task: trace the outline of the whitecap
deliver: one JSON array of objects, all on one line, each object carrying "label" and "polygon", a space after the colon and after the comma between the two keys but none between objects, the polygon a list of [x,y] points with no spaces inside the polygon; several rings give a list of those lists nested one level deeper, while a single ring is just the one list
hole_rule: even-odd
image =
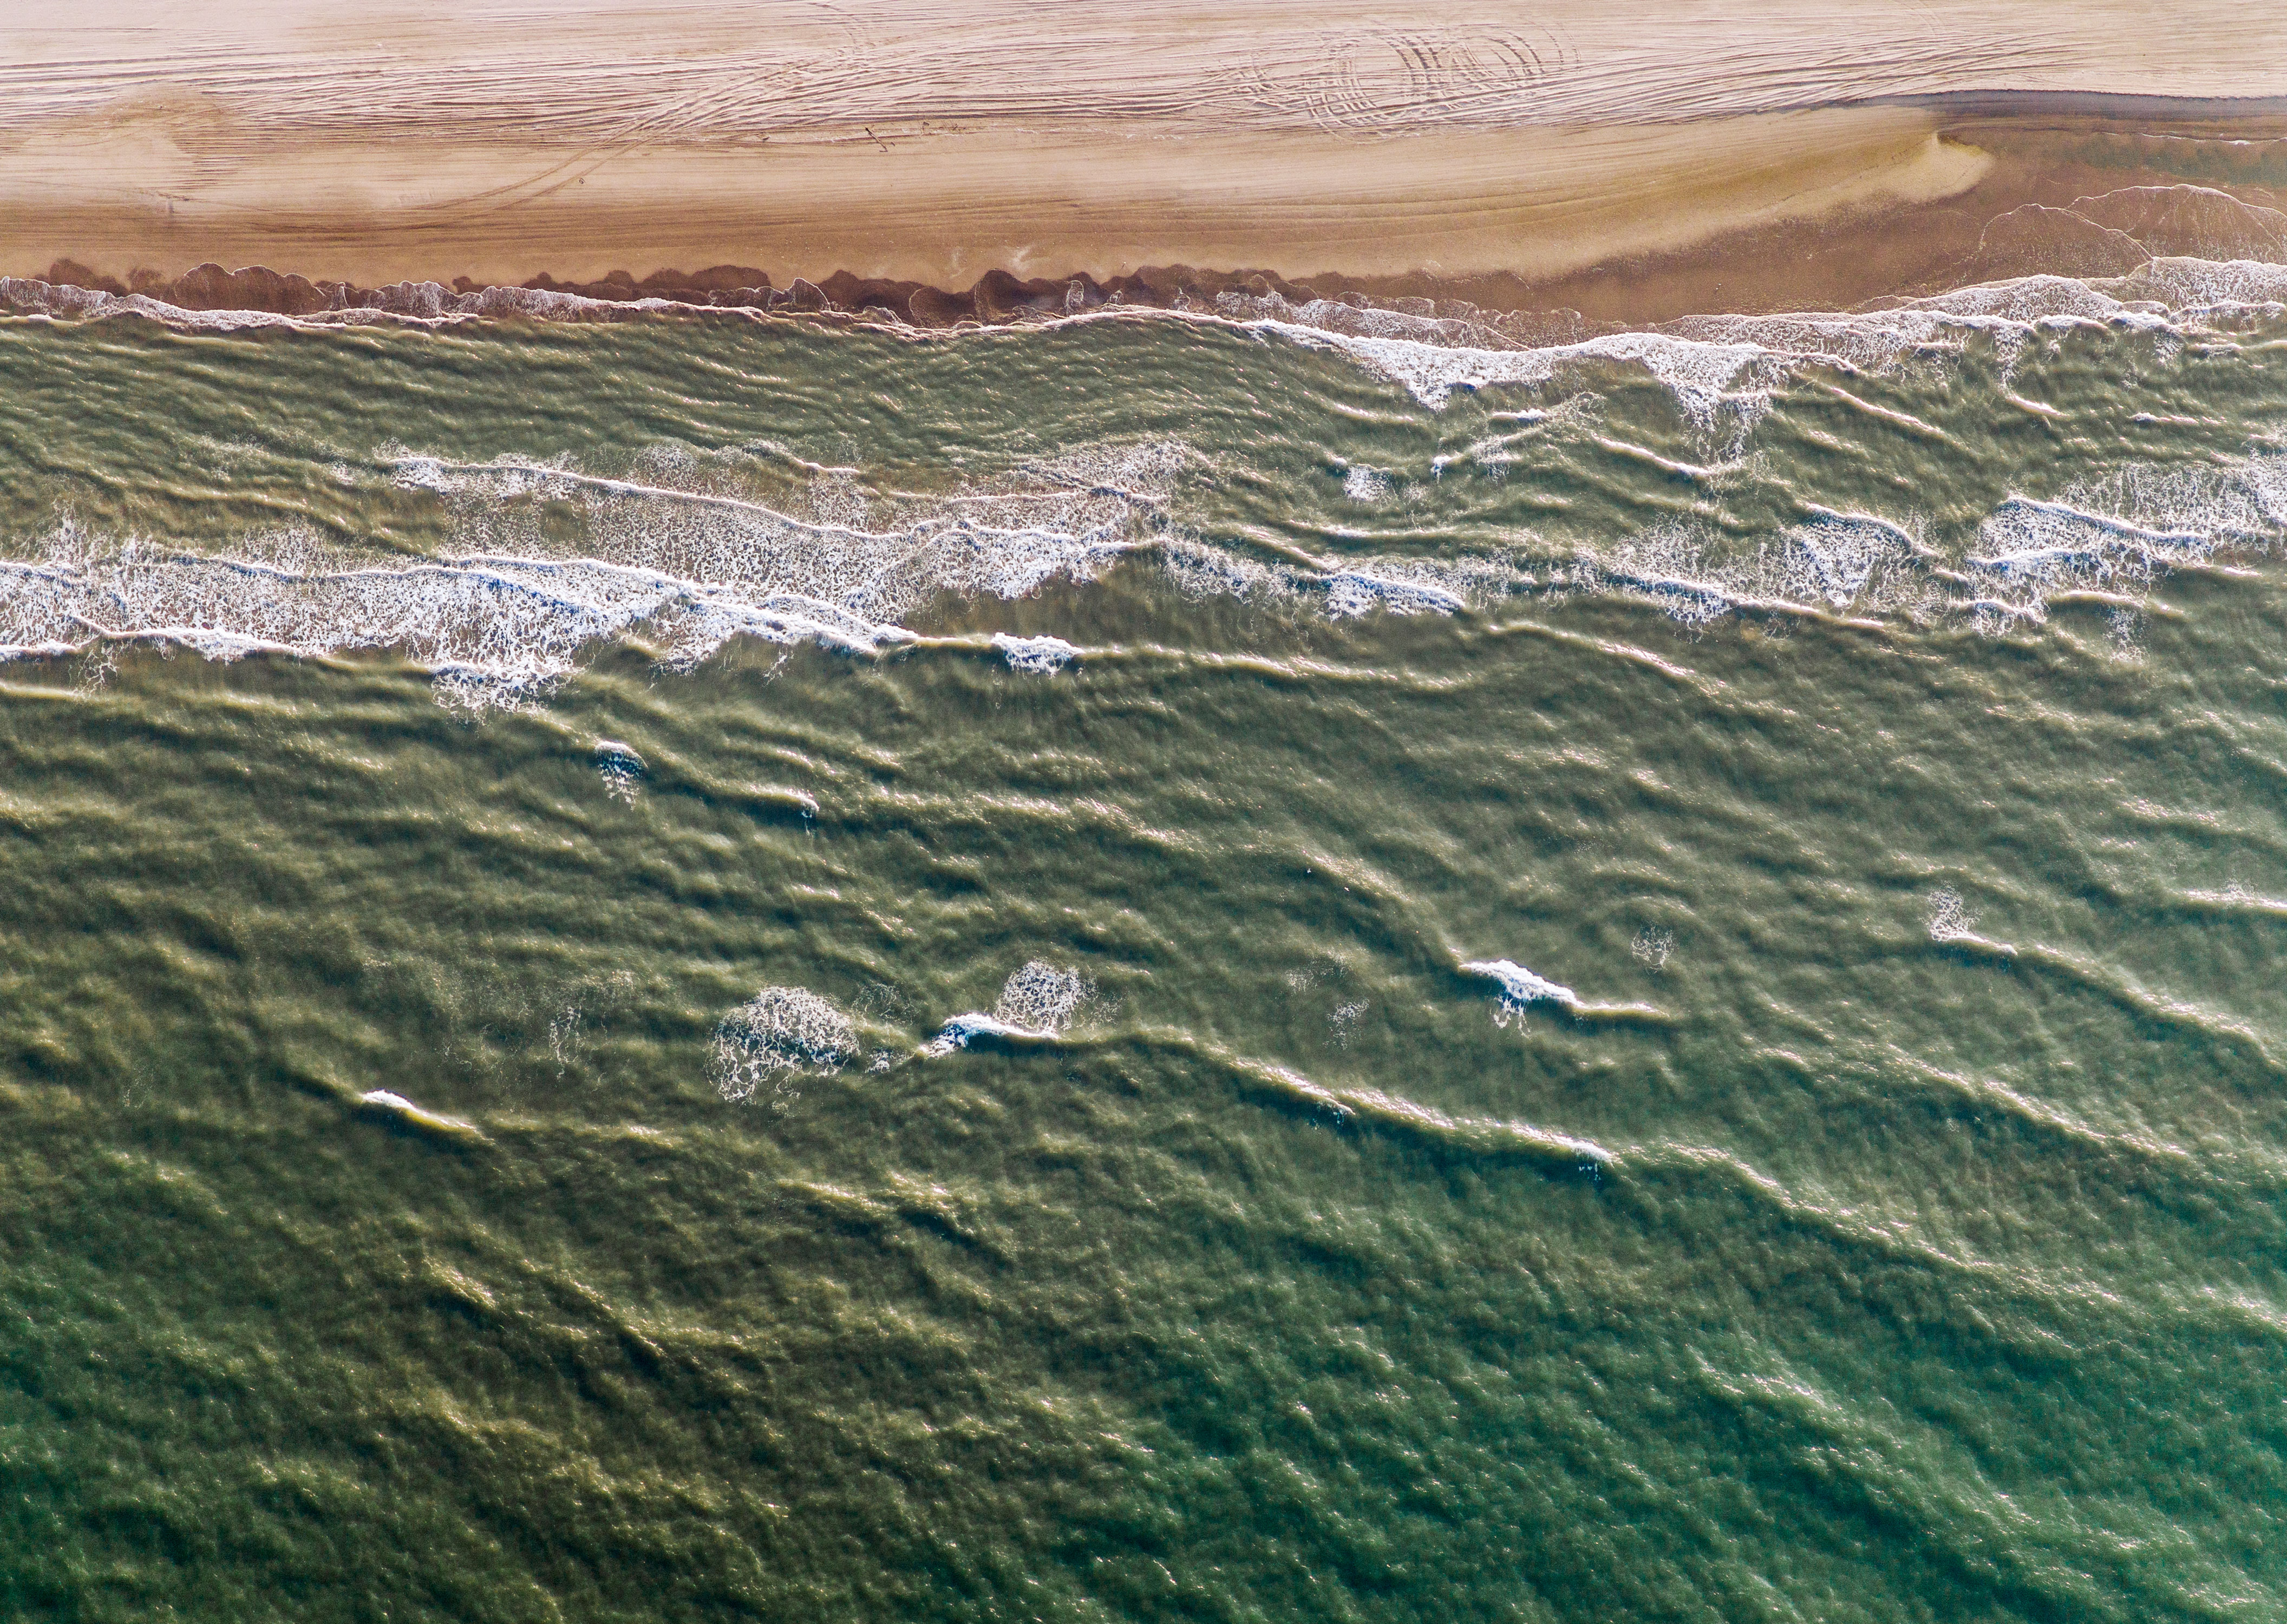
[{"label": "whitecap", "polygon": [[635,800],[648,768],[643,758],[632,746],[616,740],[598,739],[592,753],[597,769],[608,793],[617,799],[629,802]]},{"label": "whitecap", "polygon": [[1000,651],[1009,666],[1017,671],[1051,675],[1079,657],[1081,651],[1076,645],[1050,635],[1020,637],[1006,634],[994,634],[991,640],[992,647]]},{"label": "whitecap", "polygon": [[1053,1031],[1020,1026],[982,1013],[970,1012],[951,1017],[942,1026],[938,1035],[922,1047],[922,1055],[939,1056],[967,1046],[973,1037],[992,1037],[1035,1042],[1051,1041],[1056,1034]]},{"label": "whitecap", "polygon": [[1535,1005],[1555,1005],[1573,1016],[1593,1021],[1666,1024],[1673,1019],[1654,1005],[1637,1004],[1602,1004],[1583,999],[1576,991],[1510,960],[1470,961],[1460,966],[1461,972],[1497,981],[1502,989],[1494,1019],[1504,1027]]},{"label": "whitecap", "polygon": [[358,1093],[355,1103],[363,1109],[392,1117],[408,1126],[446,1139],[482,1141],[484,1137],[476,1125],[464,1119],[432,1111],[391,1090],[375,1089]]},{"label": "whitecap", "polygon": [[1508,1009],[1519,1012],[1534,1004],[1554,1004],[1576,1012],[1583,1007],[1583,1002],[1573,989],[1547,979],[1510,960],[1465,962],[1460,967],[1464,973],[1494,979],[1502,986],[1502,1005]]},{"label": "whitecap", "polygon": [[967,1045],[973,1037],[986,1036],[1031,1042],[1049,1042],[1066,1030],[1095,997],[1094,982],[1082,973],[1034,958],[1008,977],[993,1013],[968,1013],[950,1018],[922,1051],[922,1054],[941,1055]]}]

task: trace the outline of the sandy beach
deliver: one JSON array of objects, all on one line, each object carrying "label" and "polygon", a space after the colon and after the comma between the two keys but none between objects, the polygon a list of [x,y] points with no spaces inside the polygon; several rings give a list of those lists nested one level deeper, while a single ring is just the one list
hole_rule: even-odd
[{"label": "sandy beach", "polygon": [[[59,261],[104,284],[153,286],[197,265],[260,266],[365,286],[421,279],[465,287],[748,266],[779,288],[836,274],[965,291],[995,270],[1019,280],[1112,279],[1168,264],[1389,288],[1427,283],[1593,307],[1622,281],[1655,304],[1713,288],[1702,260],[1771,262],[1730,281],[1822,283],[1818,256],[1858,267],[1832,291],[1911,280],[1934,250],[1974,253],[1986,221],[2030,201],[2069,202],[2083,185],[2187,178],[2151,152],[2054,186],[2041,166],[2083,162],[2090,133],[2164,126],[2242,146],[2287,132],[2287,31],[2259,26],[2247,5],[1859,6],[1839,29],[1828,8],[1792,1],[1729,9],[1622,4],[1582,20],[1569,8],[1456,4],[1397,15],[1362,5],[1215,7],[1164,0],[1106,16],[1073,4],[989,14],[934,3],[864,18],[820,5],[566,5],[249,6],[217,23],[151,3],[107,0],[55,22],[0,24],[0,79],[12,113],[0,146],[0,272],[40,277]],[[2279,163],[2267,149],[2252,156],[2241,201],[2266,207]]]}]

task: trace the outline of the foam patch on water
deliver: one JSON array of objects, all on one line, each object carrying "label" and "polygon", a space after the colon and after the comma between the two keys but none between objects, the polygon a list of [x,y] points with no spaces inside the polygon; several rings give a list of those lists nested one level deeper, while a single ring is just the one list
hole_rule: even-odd
[{"label": "foam patch on water", "polygon": [[1355,465],[1349,469],[1343,477],[1343,491],[1347,500],[1364,505],[1377,504],[1386,500],[1392,491],[1389,477],[1382,470],[1362,465]]},{"label": "foam patch on water", "polygon": [[[807,500],[764,499],[741,454],[660,447],[613,473],[511,459],[473,462],[403,448],[377,460],[381,476],[442,505],[449,544],[427,557],[363,548],[289,529],[207,554],[146,537],[97,538],[66,522],[42,545],[0,563],[0,656],[53,656],[116,642],[162,640],[223,661],[267,650],[312,657],[393,649],[434,673],[440,698],[471,705],[517,704],[569,675],[597,643],[639,638],[672,666],[692,666],[734,638],[817,643],[870,657],[917,641],[901,621],[940,593],[1020,597],[1056,579],[1088,581],[1136,551],[1151,549],[1183,591],[1312,607],[1331,618],[1463,613],[1523,594],[1606,593],[1632,597],[1693,628],[1739,613],[1965,619],[1987,632],[2041,620],[2060,596],[2141,593],[2168,570],[2207,562],[2221,548],[2267,548],[2287,531],[2287,457],[2275,448],[2194,469],[2131,467],[2054,494],[2014,496],[1987,517],[1973,547],[1941,558],[1915,517],[1806,508],[1800,521],[1753,544],[1679,521],[1553,557],[1528,531],[1508,532],[1497,551],[1446,556],[1260,555],[1180,534],[1167,513],[1178,471],[1197,454],[1164,440],[1072,449],[997,482],[924,495],[867,491],[852,470],[813,468]],[[2172,343],[2218,310],[2277,310],[2287,269],[2249,262],[2159,260],[2114,283],[2031,276],[1860,313],[1704,317],[1539,348],[1512,343],[1480,326],[1333,304],[1237,304],[1222,319],[1347,353],[1397,379],[1434,407],[1464,381],[1543,382],[1588,365],[1635,367],[1666,389],[1695,425],[1744,434],[1792,371],[1807,365],[1860,373],[1957,352],[1982,334],[2005,359],[2035,335],[2090,325],[2147,331]],[[1061,638],[1001,635],[992,643],[1013,670],[1051,675],[1080,654]],[[1362,503],[1389,493],[1386,471],[1345,463],[1345,495]],[[1516,429],[1486,453],[1580,407],[1498,414]],[[1709,481],[1731,467],[1656,459],[1673,471]],[[1933,426],[1850,395],[1856,405],[1931,435]]]},{"label": "foam patch on water", "polygon": [[[1531,566],[1509,552],[1452,559],[1364,557],[1316,570],[1243,556],[1176,537],[1161,541],[1159,561],[1179,588],[1191,595],[1310,603],[1335,620],[1373,614],[1457,614],[1525,595],[1558,602],[1577,593],[1627,596],[1690,628],[1704,629],[1735,615],[1860,619],[1901,617],[1925,622],[1963,617],[1985,632],[2042,618],[2055,597],[2076,592],[2147,587],[2170,568],[2206,560],[2223,548],[2259,550],[2287,532],[2287,458],[2270,456],[2193,471],[2130,468],[2069,493],[2092,507],[2011,497],[1983,522],[1979,550],[1949,562],[1926,538],[1919,515],[1899,518],[1809,506],[1805,518],[1743,550],[1737,540],[1677,520]],[[2203,528],[2161,528],[2105,508]]]},{"label": "foam patch on water", "polygon": [[[1168,570],[1187,590],[1262,597],[1319,594],[1329,615],[1460,611],[1519,593],[1609,593],[1634,598],[1695,629],[1739,612],[1964,620],[1989,634],[2044,619],[2054,602],[2080,594],[2140,595],[2168,571],[2208,563],[2220,550],[2267,550],[2287,532],[2287,459],[2274,449],[2191,469],[2132,465],[2048,497],[2012,496],[1985,519],[1974,546],[1942,556],[1917,516],[1840,512],[1808,504],[1805,518],[1745,551],[1737,538],[1692,522],[1670,522],[1556,559],[1422,566],[1411,561],[1345,560],[1316,571],[1167,548]],[[2142,334],[2159,359],[2287,314],[2287,266],[2163,257],[2109,281],[2036,274],[1856,311],[1704,316],[1553,344],[1516,343],[1485,324],[1267,296],[1224,296],[1222,317],[1310,347],[1335,350],[1393,380],[1433,410],[1444,407],[1455,389],[1546,384],[1595,366],[1632,366],[1664,388],[1693,430],[1739,453],[1780,385],[1805,369],[1851,376],[1946,364],[1976,343],[1988,346],[2006,382],[2030,344],[2081,328]],[[1515,460],[1509,445],[1571,404],[1510,415],[1523,426],[1484,442],[1492,467]],[[1948,438],[1934,425],[1820,380],[1827,391],[1925,438]],[[1604,445],[1705,484],[1734,467],[1688,463],[1608,439]],[[2054,417],[2051,405],[2008,394],[2021,410]],[[1529,558],[1536,540],[1522,532],[1514,540]]]},{"label": "foam patch on water", "polygon": [[1177,444],[1163,441],[1111,447],[1079,447],[1029,466],[1010,480],[942,495],[867,497],[846,470],[823,470],[813,482],[808,518],[701,483],[708,471],[694,458],[666,470],[683,483],[601,477],[557,467],[508,461],[465,464],[410,454],[392,460],[399,482],[437,493],[454,504],[463,534],[539,551],[546,542],[541,518],[547,503],[576,507],[599,551],[614,563],[701,582],[748,602],[787,593],[825,602],[868,622],[889,622],[945,592],[1021,597],[1056,577],[1086,579],[1150,540],[1147,522],[1159,509],[1186,453]]},{"label": "foam patch on water", "polygon": [[1743,554],[1685,524],[1667,523],[1598,550],[1584,550],[1548,572],[1548,585],[1558,591],[1613,592],[1648,603],[1681,624],[1698,628],[1745,610],[1803,614],[1893,613],[1927,609],[1942,595],[1937,584],[1919,564],[1922,545],[1913,528],[1881,516],[1815,508],[1808,518]]},{"label": "foam patch on water", "polygon": [[867,654],[914,639],[911,633],[798,592],[773,592],[746,599],[732,588],[605,561],[471,555],[408,563],[288,568],[250,559],[185,553],[135,539],[105,549],[67,530],[43,558],[0,561],[0,653],[53,653],[103,641],[166,641],[223,662],[265,651],[317,658],[360,650],[399,649],[440,677],[443,693],[475,703],[507,703],[567,675],[585,646],[640,629],[665,632],[671,658],[694,660],[740,634],[780,643],[811,640]]},{"label": "foam patch on water", "polygon": [[2177,256],[2160,256],[2109,286],[2124,296],[2148,298],[2186,311],[2239,314],[2287,305],[2287,265],[2254,260],[2216,261]]},{"label": "foam patch on water", "polygon": [[[822,474],[807,518],[723,492],[657,483],[706,475],[666,461],[653,480],[603,477],[561,467],[399,457],[391,476],[449,504],[455,538],[493,547],[423,558],[355,549],[303,531],[252,536],[235,555],[202,555],[136,537],[108,544],[65,521],[33,556],[0,560],[0,658],[55,656],[123,641],[162,640],[223,662],[268,650],[308,658],[393,649],[428,668],[448,704],[518,704],[575,671],[586,650],[608,639],[641,638],[669,665],[689,667],[735,637],[819,643],[870,657],[918,640],[893,618],[938,591],[1020,596],[1055,576],[1091,580],[1119,558],[1150,550],[1183,592],[1291,604],[1335,619],[1481,611],[1517,595],[1616,595],[1697,630],[1735,615],[1963,621],[1989,635],[2044,621],[2057,601],[2097,595],[2129,610],[2170,572],[2273,548],[2287,534],[2287,450],[2259,441],[2247,453],[2196,465],[2126,464],[2047,496],[2011,495],[1983,518],[1968,547],[1939,551],[1918,518],[1807,507],[1802,519],[1753,544],[1678,520],[1563,556],[1497,550],[1448,558],[1356,554],[1310,566],[1301,554],[1265,560],[1186,537],[1166,525],[1162,503],[1185,453],[1171,445],[1080,453],[1027,469],[1027,485],[871,502],[843,469]],[[1083,654],[1063,638],[997,634],[990,644],[1014,670],[1049,676]],[[548,530],[547,510],[571,508],[580,519],[576,553]],[[631,796],[639,776],[598,762],[612,792]]]},{"label": "foam patch on water", "polygon": [[1960,894],[1950,887],[1939,887],[1927,897],[1927,930],[1932,941],[1939,942],[1957,942],[1973,939],[1975,918],[1968,912]]},{"label": "foam patch on water", "polygon": [[2132,665],[2141,662],[2144,651],[2141,639],[2145,623],[2144,615],[2125,606],[2114,608],[2108,619],[2109,635],[2109,656],[2117,664]]},{"label": "foam patch on water", "polygon": [[1094,994],[1094,983],[1081,973],[1032,959],[1007,980],[994,1013],[1002,1021],[1037,1030],[1060,1032],[1066,1029]]},{"label": "foam patch on water", "polygon": [[1593,361],[1635,363],[1667,389],[1689,420],[1710,430],[1727,401],[1755,399],[1760,392],[1738,391],[1743,376],[1770,371],[1769,383],[1777,382],[1772,364],[1780,359],[1753,343],[1707,342],[1648,332],[1626,332],[1551,348],[1500,351],[1450,346],[1411,339],[1333,333],[1297,321],[1270,320],[1259,325],[1309,347],[1337,349],[1389,377],[1431,409],[1442,408],[1456,390],[1474,390],[1499,384],[1547,384],[1563,370]]},{"label": "foam patch on water", "polygon": [[1353,618],[1377,610],[1401,614],[1426,612],[1450,614],[1467,607],[1467,598],[1431,579],[1412,579],[1364,566],[1330,572],[1325,579],[1326,612],[1334,619]]},{"label": "foam patch on water", "polygon": [[748,1100],[767,1084],[781,1106],[792,1099],[787,1084],[801,1074],[830,1075],[849,1061],[858,1049],[856,1031],[851,1019],[828,1000],[799,987],[765,987],[753,1000],[725,1016],[716,1030],[713,1046],[713,1069],[718,1093],[727,1101]]},{"label": "foam patch on water", "polygon": [[2106,513],[2085,511],[2068,503],[2012,497],[1983,522],[1980,537],[1990,551],[1967,559],[1966,579],[1976,595],[1965,601],[1983,628],[1996,631],[2016,620],[2043,620],[2053,600],[2069,592],[2142,593],[2167,570],[2208,560],[2221,542],[2214,534],[2195,530],[2155,530]]},{"label": "foam patch on water", "polygon": [[467,321],[514,318],[561,321],[620,321],[662,312],[710,308],[656,297],[626,301],[604,301],[566,292],[499,286],[463,293],[433,281],[400,282],[373,290],[374,303],[294,316],[246,309],[194,310],[140,294],[119,294],[34,279],[0,277],[0,311],[80,320],[142,316],[178,328],[209,331],[374,326],[436,327]]}]

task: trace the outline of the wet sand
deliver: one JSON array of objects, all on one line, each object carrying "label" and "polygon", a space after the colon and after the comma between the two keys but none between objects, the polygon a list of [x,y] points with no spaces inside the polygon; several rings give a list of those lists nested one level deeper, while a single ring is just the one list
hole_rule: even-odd
[{"label": "wet sand", "polygon": [[1931,201],[1974,185],[1987,162],[1975,149],[1938,140],[1934,116],[1916,108],[1818,109],[1682,125],[1436,133],[1357,143],[1292,130],[1244,135],[1088,123],[1048,132],[967,129],[852,143],[824,137],[777,138],[762,156],[686,148],[634,151],[578,172],[542,170],[517,150],[405,144],[391,154],[419,177],[392,189],[336,178],[360,162],[324,147],[247,159],[162,209],[93,194],[95,183],[60,174],[9,200],[6,259],[19,272],[67,256],[117,274],[216,260],[376,283],[411,277],[518,283],[543,270],[570,281],[732,262],[820,281],[835,271],[964,288],[984,272],[1106,279],[1153,263],[1259,268],[1289,278],[1561,273],[1606,259],[1855,205]]}]

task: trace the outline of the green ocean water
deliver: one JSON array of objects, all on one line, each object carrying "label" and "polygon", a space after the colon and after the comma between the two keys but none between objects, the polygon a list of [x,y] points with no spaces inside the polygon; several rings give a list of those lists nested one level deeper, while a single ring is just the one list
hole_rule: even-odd
[{"label": "green ocean water", "polygon": [[931,340],[777,320],[183,332],[143,320],[0,324],[0,1612],[58,1620],[2269,1619],[2287,1611],[2287,320],[2277,309],[2095,314],[2067,304],[1808,359],[1737,331],[1519,360],[1227,322],[1119,318]]}]

